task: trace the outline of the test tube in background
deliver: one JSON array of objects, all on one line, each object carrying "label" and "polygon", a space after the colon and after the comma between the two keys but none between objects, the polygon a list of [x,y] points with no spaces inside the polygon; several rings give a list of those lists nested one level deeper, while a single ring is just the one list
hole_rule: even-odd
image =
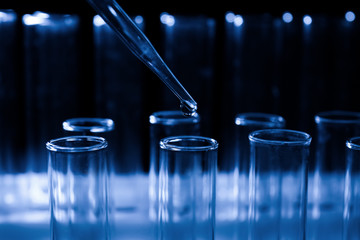
[{"label": "test tube in background", "polygon": [[48,161],[46,149],[42,147],[49,139],[53,139],[59,137],[63,134],[61,127],[62,121],[72,116],[77,115],[79,104],[79,91],[78,87],[79,73],[79,61],[78,56],[79,46],[77,40],[77,35],[79,27],[79,19],[77,15],[57,14],[51,14],[43,12],[36,12],[32,14],[25,14],[22,19],[24,35],[24,55],[25,61],[24,65],[26,114],[26,155],[27,169],[29,181],[29,199],[36,207],[37,205],[47,208],[48,204],[48,195],[47,172]]},{"label": "test tube in background", "polygon": [[[105,116],[113,120],[116,125],[116,129],[111,132],[111,139],[108,140],[110,148],[114,156],[114,164],[111,169],[110,182],[111,190],[114,197],[114,209],[110,209],[112,220],[116,225],[111,226],[112,238],[119,239],[145,239],[149,236],[148,232],[149,226],[145,226],[145,222],[148,221],[148,193],[147,168],[146,164],[149,160],[144,160],[144,145],[146,141],[143,136],[148,136],[143,132],[147,131],[143,107],[144,103],[144,86],[146,82],[143,63],[133,55],[111,28],[107,25],[99,15],[95,15],[93,19],[95,64],[95,92],[96,116]],[[132,18],[141,30],[145,30],[145,21],[143,17],[139,15]],[[140,228],[136,226],[143,226]]]},{"label": "test tube in background", "polygon": [[8,9],[0,10],[0,42],[0,136],[0,224],[0,236],[7,238],[12,238],[9,232],[6,228],[7,224],[13,224],[18,220],[22,219],[26,210],[27,190],[23,183],[25,182],[24,174],[26,171],[26,167],[24,159],[25,144],[24,117],[24,111],[23,84],[21,79],[20,58],[20,51],[18,21],[18,14],[12,10]]},{"label": "test tube in background", "polygon": [[346,171],[345,178],[344,201],[344,228],[342,238],[344,240],[355,240],[360,238],[360,193],[358,189],[360,188],[360,137],[356,136],[346,140]]},{"label": "test tube in background", "polygon": [[[160,15],[162,44],[163,42],[162,54],[163,58],[180,82],[195,99],[199,106],[198,112],[202,117],[202,129],[204,135],[209,136],[213,134],[212,126],[216,114],[213,106],[219,104],[215,102],[216,91],[214,91],[215,85],[215,63],[216,57],[215,46],[216,24],[215,19],[204,16],[194,16],[172,15],[165,12]],[[173,109],[173,106],[179,106],[178,99],[174,97],[167,87],[163,85],[159,87],[160,91],[160,109]]]},{"label": "test tube in background", "polygon": [[221,85],[218,89],[221,90],[221,107],[218,108],[219,123],[219,130],[220,134],[219,141],[223,143],[223,148],[219,149],[219,171],[228,171],[228,167],[234,158],[233,154],[234,142],[234,117],[237,113],[246,112],[267,112],[276,113],[278,109],[275,104],[278,90],[273,77],[275,65],[275,36],[273,26],[273,17],[268,14],[240,15],[229,11],[225,16],[223,64],[222,62],[223,71]]},{"label": "test tube in background", "polygon": [[163,111],[158,111],[153,113],[149,116],[150,130],[149,153],[150,157],[149,180],[149,217],[152,224],[153,238],[158,240],[158,229],[157,229],[159,209],[158,205],[159,199],[159,164],[160,160],[159,151],[160,150],[159,143],[162,138],[180,135],[191,135],[196,136],[200,135],[200,117],[198,113],[193,116],[184,116],[183,112],[179,110],[165,110]]},{"label": "test tube in background", "polygon": [[113,235],[116,228],[116,210],[122,209],[128,211],[136,207],[135,206],[133,196],[128,194],[129,185],[132,179],[126,182],[124,181],[119,181],[116,173],[120,171],[122,166],[115,155],[115,149],[117,148],[115,138],[114,140],[115,124],[112,119],[104,118],[92,118],[89,117],[85,118],[72,118],[68,119],[63,122],[63,128],[68,136],[74,136],[78,135],[85,136],[96,136],[103,137],[107,142],[107,148],[108,176],[109,182],[107,183],[109,192],[107,193],[108,203],[109,236]]},{"label": "test tube in background", "polygon": [[358,56],[360,53],[360,45],[358,44],[360,40],[360,26],[354,12],[348,10],[344,15],[332,19],[332,29],[333,43],[332,47],[334,56],[333,59],[334,63],[331,69],[331,80],[333,84],[331,96],[333,100],[334,108],[339,109],[345,109],[354,111],[358,111],[360,108],[360,104],[357,100],[359,86],[358,84],[359,74],[358,67],[360,63]]},{"label": "test tube in background", "polygon": [[301,86],[302,80],[301,68],[302,64],[302,41],[302,36],[303,18],[297,14],[292,12],[286,11],[281,16],[274,18],[273,25],[275,37],[275,43],[274,70],[273,74],[277,87],[277,96],[275,102],[277,110],[276,112],[281,113],[287,122],[287,128],[304,130],[301,126],[305,125],[301,121],[302,117],[299,111],[300,105],[302,101],[299,92]]},{"label": "test tube in background", "polygon": [[333,92],[338,90],[333,88],[332,74],[333,67],[330,59],[333,49],[331,42],[333,35],[329,16],[323,15],[303,15],[302,40],[302,44],[301,48],[303,49],[301,68],[301,84],[299,87],[299,91],[301,102],[297,110],[299,114],[299,128],[311,132],[315,131],[313,122],[313,118],[320,109],[328,109],[334,98]]},{"label": "test tube in background", "polygon": [[315,115],[316,134],[315,135],[315,153],[313,166],[310,170],[309,175],[308,202],[307,225],[307,239],[341,239],[342,235],[344,201],[345,172],[346,166],[346,140],[352,137],[360,136],[360,112],[342,111],[337,111],[328,111],[320,112]]},{"label": "test tube in background", "polygon": [[226,174],[222,173],[218,174],[217,179],[217,199],[216,218],[217,222],[216,227],[216,235],[220,239],[242,239],[246,236],[248,231],[249,195],[250,150],[249,134],[255,130],[266,129],[274,129],[285,128],[286,122],[282,116],[274,114],[255,112],[248,112],[244,113],[240,113],[235,116],[235,132],[234,157],[233,162],[228,162],[232,165],[228,167],[229,171]]},{"label": "test tube in background", "polygon": [[[121,173],[129,175],[143,171],[144,168],[142,160],[142,141],[141,137],[143,128],[141,119],[142,115],[143,97],[143,82],[145,81],[141,62],[134,56],[131,53],[108,25],[98,15],[94,17],[95,76],[96,88],[95,94],[96,104],[96,114],[109,117],[117,124],[117,131],[115,131],[117,145],[116,155],[118,155],[122,164]],[[144,19],[140,16],[136,16],[134,20],[137,23],[139,28],[144,29],[145,24]]]},{"label": "test tube in background", "polygon": [[255,131],[249,134],[250,146],[249,198],[249,234],[247,239],[295,239],[302,240],[306,238],[306,222],[307,192],[309,149],[311,141],[311,136],[304,132],[285,129],[264,129]]},{"label": "test tube in background", "polygon": [[215,240],[215,214],[216,180],[217,154],[218,145],[217,141],[213,139],[200,136],[174,136],[165,138],[160,141],[160,159],[159,182],[159,239],[169,240],[182,239],[202,239]]},{"label": "test tube in background", "polygon": [[112,119],[104,118],[87,118],[83,117],[85,118],[74,118],[66,119],[62,124],[63,129],[67,135],[102,135],[102,137],[111,138],[106,136],[107,133],[112,132],[115,128],[115,124],[113,120]]}]

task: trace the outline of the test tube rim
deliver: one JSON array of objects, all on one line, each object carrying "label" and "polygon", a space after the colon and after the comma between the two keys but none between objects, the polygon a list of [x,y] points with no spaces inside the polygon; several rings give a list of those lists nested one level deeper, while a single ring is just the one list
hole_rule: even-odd
[{"label": "test tube rim", "polygon": [[343,123],[350,124],[348,123],[360,124],[360,112],[346,111],[338,110],[335,110],[331,111],[326,111],[316,114],[315,119],[315,123],[318,124],[322,123],[339,124],[345,124]]},{"label": "test tube rim", "polygon": [[182,111],[178,110],[166,110],[164,111],[158,111],[151,114],[149,118],[149,122],[152,124],[171,125],[183,124],[190,123],[199,123],[200,121],[200,117],[198,113],[196,113],[192,116],[188,116],[184,115]]},{"label": "test tube rim", "polygon": [[349,149],[356,150],[360,150],[360,136],[356,137],[353,137],[349,139],[346,141],[346,145]]},{"label": "test tube rim", "polygon": [[[160,140],[160,148],[163,150],[176,151],[180,152],[191,151],[206,151],[217,150],[218,148],[218,143],[215,139],[207,137],[190,135],[183,135],[179,136],[174,136],[166,137]],[[176,144],[174,143],[178,143],[181,141],[191,141],[195,142],[195,141],[204,143],[207,145],[197,146],[184,146]]]},{"label": "test tube rim", "polygon": [[[65,131],[72,132],[83,132],[100,133],[109,132],[114,130],[115,126],[114,122],[112,119],[108,118],[89,118],[86,117],[82,118],[72,118],[68,119],[63,122],[63,128]],[[98,123],[98,125],[90,126],[80,126],[75,123],[81,123],[79,122],[95,123],[93,124]]]},{"label": "test tube rim", "polygon": [[[49,151],[54,152],[72,153],[87,152],[97,151],[100,150],[105,149],[108,145],[107,141],[103,137],[93,136],[66,136],[68,137],[64,137],[50,140],[46,143],[46,147]],[[60,145],[60,143],[69,142],[73,142],[75,141],[82,141],[91,142],[94,144],[87,146],[78,147],[70,146],[66,146]]]},{"label": "test tube rim", "polygon": [[[310,145],[312,138],[308,133],[296,130],[286,129],[260,129],[262,130],[257,130],[250,133],[248,137],[250,141],[250,143],[257,143],[271,145],[285,145],[292,146],[301,145],[306,146]],[[285,139],[287,140],[270,139],[260,138],[259,135],[270,134],[270,133],[285,134],[289,135],[293,138],[295,139],[291,140],[287,138]]]},{"label": "test tube rim", "polygon": [[286,123],[285,119],[281,116],[276,114],[267,113],[255,112],[246,112],[244,113],[240,113],[235,116],[235,124],[239,126],[249,125],[256,126],[263,126],[265,125],[269,127],[284,127]]}]

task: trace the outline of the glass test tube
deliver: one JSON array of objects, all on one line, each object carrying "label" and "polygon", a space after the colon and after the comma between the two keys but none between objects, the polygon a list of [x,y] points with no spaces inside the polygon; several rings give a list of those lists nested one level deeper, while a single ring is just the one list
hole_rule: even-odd
[{"label": "glass test tube", "polygon": [[200,135],[200,117],[197,113],[193,116],[189,117],[185,116],[180,110],[170,110],[166,111],[158,111],[151,114],[149,118],[150,126],[150,158],[149,181],[149,216],[151,221],[155,223],[153,231],[154,236],[158,235],[157,234],[158,207],[159,187],[159,143],[162,138],[171,136],[184,135]]},{"label": "glass test tube", "polygon": [[346,142],[346,171],[345,180],[344,203],[344,229],[342,239],[345,240],[353,240],[360,239],[360,191],[359,193],[360,185],[360,136],[350,138]]},{"label": "glass test tube", "polygon": [[342,234],[344,183],[345,178],[346,160],[345,154],[346,150],[345,144],[347,139],[356,136],[360,136],[360,112],[342,111],[327,111],[318,113],[315,117],[316,129],[316,141],[315,150],[314,169],[311,169],[309,176],[309,192],[308,197],[309,207],[307,216],[308,218],[307,239],[341,239]]},{"label": "glass test tube", "polygon": [[[24,189],[23,181],[26,168],[23,160],[24,156],[24,141],[25,137],[23,108],[24,110],[22,84],[20,76],[20,62],[18,40],[19,33],[17,25],[18,21],[18,15],[14,10],[8,9],[0,9],[0,47],[0,113],[0,174],[0,222],[6,222],[15,219],[20,220],[26,210],[26,201],[27,195]],[[11,239],[10,231],[4,231],[0,227],[0,236]]]},{"label": "glass test tube", "polygon": [[104,138],[92,136],[71,136],[52,140],[45,144],[49,153],[49,172],[50,194],[50,235],[52,240],[84,239],[105,240],[109,239],[108,213],[107,160],[106,153],[107,143]]},{"label": "glass test tube", "polygon": [[266,129],[252,132],[249,136],[251,150],[250,151],[249,195],[250,206],[249,209],[249,239],[296,239],[301,240],[305,239],[306,208],[307,204],[307,185],[308,167],[309,147],[311,140],[310,134],[298,131],[283,129]]},{"label": "glass test tube", "polygon": [[358,100],[358,86],[359,72],[357,71],[360,61],[358,57],[357,57],[360,51],[359,40],[359,34],[360,26],[354,18],[357,17],[354,12],[348,11],[344,17],[334,18],[331,25],[332,41],[331,50],[333,51],[331,75],[331,79],[325,79],[332,84],[331,92],[329,94],[334,105],[336,108],[345,107],[349,110],[351,109],[355,111],[359,110],[360,104]]},{"label": "glass test tube", "polygon": [[[146,67],[134,56],[110,27],[100,16],[96,15],[93,19],[95,62],[95,93],[96,115],[110,117],[116,124],[116,130],[111,132],[111,139],[108,139],[109,147],[115,158],[113,170],[110,175],[111,179],[111,186],[115,209],[110,210],[116,224],[111,228],[112,238],[127,239],[145,239],[150,235],[147,228],[148,224],[148,159],[144,158],[146,152],[144,135],[148,135],[147,125],[142,121],[146,118],[144,108],[145,102],[144,94],[147,84],[144,68]],[[140,15],[131,17],[141,30],[145,30],[146,20]],[[142,231],[136,226],[141,226]]]},{"label": "glass test tube", "polygon": [[24,75],[25,79],[26,123],[26,168],[28,180],[28,194],[31,204],[43,207],[47,209],[48,201],[47,169],[48,165],[46,150],[43,146],[46,141],[63,136],[63,132],[60,126],[63,120],[75,115],[79,109],[79,100],[81,97],[78,90],[79,69],[77,35],[79,24],[79,19],[77,15],[57,14],[50,14],[43,12],[36,12],[32,14],[25,14],[22,19],[24,34],[24,50],[25,66]]},{"label": "glass test tube", "polygon": [[[119,157],[118,161],[121,161],[122,168],[117,170],[118,174],[128,175],[135,174],[139,174],[144,171],[143,153],[143,142],[142,138],[144,129],[143,120],[143,103],[144,105],[143,92],[145,79],[145,75],[142,63],[134,56],[131,53],[111,28],[103,20],[98,14],[93,18],[95,61],[95,85],[96,115],[109,117],[115,122],[118,130],[113,132],[114,141],[118,144],[114,150]],[[145,21],[143,17],[139,15],[134,17],[134,21],[140,29],[144,30],[145,26]]]},{"label": "glass test tube", "polygon": [[175,136],[165,138],[160,141],[160,162],[159,185],[159,239],[169,239],[173,240],[178,239],[215,239],[215,210],[217,154],[218,144],[216,140],[199,136]]},{"label": "glass test tube", "polygon": [[278,91],[272,77],[274,71],[275,47],[273,26],[273,18],[270,14],[241,15],[231,12],[227,12],[224,21],[224,61],[223,81],[221,81],[221,91],[222,101],[226,103],[226,107],[218,107],[219,125],[220,131],[219,141],[223,143],[223,147],[219,150],[219,172],[227,172],[232,164],[234,158],[233,151],[235,147],[235,134],[234,117],[237,113],[248,112],[278,112],[275,102],[275,98]]},{"label": "glass test tube", "polygon": [[0,40],[0,85],[2,90],[0,93],[0,109],[1,113],[0,121],[1,131],[0,138],[1,142],[0,161],[0,173],[20,173],[25,171],[25,167],[22,163],[22,157],[17,153],[22,151],[20,147],[25,144],[18,140],[23,138],[23,122],[19,119],[23,118],[22,90],[21,85],[18,66],[19,64],[19,55],[17,43],[18,34],[17,27],[18,15],[12,10],[0,10],[0,34],[3,36]]},{"label": "glass test tube", "polygon": [[105,138],[108,144],[107,148],[109,181],[108,186],[109,191],[108,196],[109,224],[109,233],[112,238],[117,238],[117,225],[122,222],[117,219],[117,212],[132,212],[136,207],[136,200],[140,201],[140,199],[136,199],[131,192],[132,192],[129,186],[134,184],[133,179],[129,177],[119,177],[118,173],[122,171],[122,163],[115,154],[118,143],[114,137],[115,125],[113,119],[103,118],[92,118],[88,117],[86,118],[74,118],[68,119],[63,122],[63,128],[68,134],[76,135],[99,136]]},{"label": "glass test tube", "polygon": [[[237,177],[238,183],[234,185],[238,188],[233,190],[238,193],[237,200],[239,200],[236,213],[238,213],[237,219],[239,220],[240,224],[245,222],[246,223],[248,219],[249,195],[249,182],[250,160],[250,143],[248,138],[250,133],[256,130],[265,129],[274,129],[285,128],[286,122],[282,116],[274,114],[264,113],[247,113],[243,113],[237,114],[235,118],[236,131],[236,135],[235,160],[235,171],[238,171],[239,175],[233,174]],[[244,232],[239,229],[238,228],[237,233],[238,237],[243,236]],[[246,224],[242,225],[246,227]],[[248,229],[244,229],[245,231]]]},{"label": "glass test tube", "polygon": [[[202,130],[205,135],[212,135],[212,126],[215,116],[213,111],[213,107],[215,103],[214,99],[215,75],[214,69],[216,60],[215,53],[215,46],[216,24],[215,19],[201,15],[197,16],[173,15],[164,12],[160,16],[162,40],[163,44],[163,53],[164,59],[183,85],[192,95],[196,96],[197,103],[201,106],[197,111],[202,117]],[[178,106],[177,100],[166,87],[164,85],[159,86],[160,106],[161,109],[171,109],[175,106]]]},{"label": "glass test tube", "polygon": [[[225,15],[225,60],[228,64],[224,65],[224,72],[223,91],[228,108],[223,108],[222,111],[231,111],[227,116],[234,116],[234,113],[255,111],[258,112],[270,112],[274,110],[275,86],[273,80],[268,76],[272,76],[274,69],[274,64],[273,60],[276,53],[274,52],[275,46],[273,26],[273,18],[270,14],[250,15],[238,15],[230,12]],[[251,99],[257,99],[260,101],[254,101]]]},{"label": "glass test tube", "polygon": [[301,70],[303,49],[300,47],[303,41],[302,37],[303,17],[291,12],[284,12],[281,18],[275,18],[273,22],[273,27],[275,36],[274,53],[274,71],[273,78],[278,87],[272,89],[276,97],[275,105],[277,106],[275,111],[282,113],[287,122],[287,128],[304,130],[308,123],[304,123],[303,117],[299,109],[303,99],[299,94],[299,90],[302,86],[302,74]]},{"label": "glass test tube", "polygon": [[225,168],[229,171],[220,171],[217,177],[216,218],[216,234],[217,238],[236,239],[241,236],[245,236],[247,232],[249,197],[249,186],[250,152],[250,146],[248,136],[252,131],[269,128],[285,128],[285,121],[283,117],[275,114],[251,112],[237,114],[235,117],[235,128],[233,150],[233,161],[228,160],[228,166]]},{"label": "glass test tube", "polygon": [[315,132],[313,121],[313,117],[317,114],[318,109],[328,108],[330,102],[334,103],[334,95],[332,87],[332,77],[334,68],[331,61],[329,61],[329,53],[333,51],[329,41],[323,41],[333,34],[333,30],[330,26],[330,17],[325,15],[319,15],[306,15],[303,17],[302,38],[302,46],[299,48],[302,49],[301,78],[301,84],[298,90],[301,101],[298,107],[298,121],[300,129],[305,129],[306,131]]}]

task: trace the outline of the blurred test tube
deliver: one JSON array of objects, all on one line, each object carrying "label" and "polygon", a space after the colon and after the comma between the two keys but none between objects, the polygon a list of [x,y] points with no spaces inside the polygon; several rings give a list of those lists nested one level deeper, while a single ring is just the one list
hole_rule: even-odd
[{"label": "blurred test tube", "polygon": [[77,15],[57,14],[50,14],[43,12],[36,12],[32,14],[25,14],[22,19],[24,34],[24,64],[26,115],[26,148],[27,180],[29,192],[28,199],[33,206],[48,209],[48,192],[47,171],[48,161],[46,149],[44,149],[44,145],[48,140],[63,136],[63,132],[61,128],[62,121],[75,115],[77,115],[79,98],[78,86],[79,71],[77,33],[79,26],[79,19]]},{"label": "blurred test tube", "polygon": [[[215,19],[199,15],[190,16],[174,15],[165,12],[160,15],[163,50],[163,56],[165,60],[186,89],[194,96],[199,106],[198,112],[202,117],[202,124],[203,134],[207,136],[213,135],[211,127],[214,121],[213,114],[214,116],[213,107],[216,102],[214,101],[215,73],[215,44],[216,24]],[[160,99],[161,97],[160,109],[173,109],[178,106],[177,100],[173,95],[165,86],[160,86]]]},{"label": "blurred test tube", "polygon": [[0,139],[0,219],[1,225],[0,232],[0,236],[7,238],[12,237],[7,228],[3,228],[9,221],[22,218],[26,204],[25,198],[27,197],[22,180],[26,167],[23,160],[24,154],[24,143],[25,135],[24,131],[23,100],[23,85],[21,81],[19,59],[20,61],[19,33],[17,25],[18,21],[18,17],[17,13],[9,9],[0,10],[0,41]]},{"label": "blurred test tube", "polygon": [[[93,19],[95,62],[95,94],[96,116],[105,116],[112,119],[116,125],[116,129],[111,132],[112,138],[108,140],[110,148],[114,157],[110,178],[111,194],[114,198],[114,208],[110,210],[111,217],[115,224],[111,226],[111,234],[112,238],[139,239],[146,239],[148,227],[144,226],[148,213],[147,177],[145,173],[148,167],[146,164],[148,160],[144,161],[144,140],[143,136],[147,131],[147,123],[141,120],[145,117],[143,109],[145,76],[143,63],[134,56],[110,27],[104,21],[98,14]],[[145,27],[145,22],[142,16],[139,15],[132,18],[142,31]],[[134,230],[138,225],[142,225],[142,231]]]}]

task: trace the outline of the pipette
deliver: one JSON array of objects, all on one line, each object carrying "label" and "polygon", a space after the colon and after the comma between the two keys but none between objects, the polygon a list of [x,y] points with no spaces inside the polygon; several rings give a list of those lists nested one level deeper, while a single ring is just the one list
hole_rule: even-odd
[{"label": "pipette", "polygon": [[194,100],[177,79],[162,59],[145,35],[136,25],[115,0],[87,0],[89,3],[103,19],[115,32],[136,57],[137,57],[161,79],[165,84],[180,100],[180,107],[183,113],[190,116],[194,115],[197,109],[197,104]]}]

